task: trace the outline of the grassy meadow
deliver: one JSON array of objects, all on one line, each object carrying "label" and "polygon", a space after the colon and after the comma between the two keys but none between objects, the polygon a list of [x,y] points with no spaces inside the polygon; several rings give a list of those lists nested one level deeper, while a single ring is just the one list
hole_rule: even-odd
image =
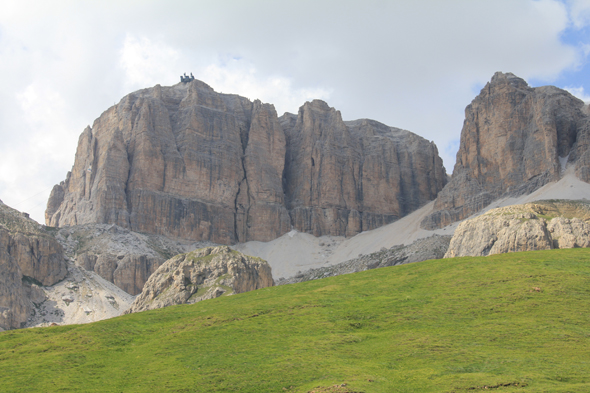
[{"label": "grassy meadow", "polygon": [[91,324],[7,331],[0,333],[0,392],[389,392],[467,392],[488,390],[514,392],[590,392],[590,249],[569,249],[428,261],[272,288],[180,306],[133,314]]}]

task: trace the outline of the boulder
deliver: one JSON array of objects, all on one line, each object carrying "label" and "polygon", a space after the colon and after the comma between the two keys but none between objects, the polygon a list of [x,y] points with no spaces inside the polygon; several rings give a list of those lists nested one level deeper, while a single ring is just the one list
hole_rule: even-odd
[{"label": "boulder", "polygon": [[203,300],[245,292],[274,285],[270,267],[263,259],[247,256],[226,246],[208,247],[176,256],[162,264],[148,280],[142,292],[136,299],[127,313],[137,312],[164,307],[177,304],[193,303]]},{"label": "boulder", "polygon": [[590,247],[590,227],[589,223],[579,218],[574,218],[570,219],[563,217],[556,217],[549,222],[547,228],[551,235],[553,240],[553,244],[554,248],[585,248]]},{"label": "boulder", "polygon": [[536,202],[493,209],[484,214],[462,222],[455,231],[445,258],[465,256],[483,256],[511,252],[563,248],[590,247],[590,204],[582,201],[539,201]]}]

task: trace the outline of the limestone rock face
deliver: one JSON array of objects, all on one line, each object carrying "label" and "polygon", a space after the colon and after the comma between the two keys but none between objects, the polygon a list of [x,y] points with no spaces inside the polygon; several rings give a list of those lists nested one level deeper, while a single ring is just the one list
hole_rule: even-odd
[{"label": "limestone rock face", "polygon": [[236,230],[237,240],[241,242],[252,240],[269,241],[289,231],[291,227],[289,215],[285,207],[282,180],[286,150],[285,136],[280,124],[273,106],[255,101],[253,106],[252,119],[248,136],[248,141],[244,154],[244,178],[240,185],[240,189],[236,199]]},{"label": "limestone rock face", "polygon": [[247,143],[247,138],[253,103],[239,96],[218,94],[202,82],[195,81],[170,88],[153,87],[128,95],[117,105],[109,109],[96,120],[92,128],[87,128],[80,137],[74,165],[65,182],[55,187],[50,197],[46,218],[48,225],[61,226],[94,223],[110,223],[136,231],[229,243],[235,240],[235,215],[236,197],[245,176],[242,162],[243,144]]},{"label": "limestone rock face", "polygon": [[82,267],[86,270],[95,272],[107,281],[111,282],[131,295],[136,295],[140,293],[145,283],[153,272],[165,261],[161,258],[148,256],[144,255],[129,254],[120,259],[116,256],[108,253],[97,255],[89,253],[84,253],[77,256],[76,261],[76,265]]},{"label": "limestone rock face", "polygon": [[590,131],[587,110],[583,102],[565,91],[551,86],[532,88],[523,80],[509,73],[496,73],[492,79],[466,109],[459,150],[451,182],[439,193],[435,205],[435,211],[421,223],[424,229],[435,229],[463,219],[480,210],[502,195],[520,195],[529,193],[549,182],[559,179],[563,164],[567,162],[576,164],[578,176],[586,181],[590,181]]},{"label": "limestone rock face", "polygon": [[474,256],[483,256],[511,252],[563,248],[590,247],[590,204],[583,202],[575,202],[541,201],[522,205],[515,205],[502,208],[493,209],[482,215],[463,222],[456,229],[445,257]]},{"label": "limestone rock face", "polygon": [[578,218],[569,219],[562,217],[558,217],[551,220],[548,225],[547,228],[553,239],[553,244],[555,248],[585,248],[590,247],[590,225],[586,222]]},{"label": "limestone rock face", "polygon": [[24,325],[30,312],[30,305],[25,295],[22,280],[23,275],[17,262],[11,256],[8,251],[11,240],[9,233],[3,229],[0,229],[0,328],[5,330],[19,328]]},{"label": "limestone rock face", "polygon": [[178,255],[167,261],[149,278],[142,292],[136,299],[127,313],[143,311],[177,304],[194,303],[202,300],[249,291],[274,285],[270,266],[264,261],[258,258],[246,256],[225,246],[209,247]]},{"label": "limestone rock face", "polygon": [[23,275],[31,278],[39,282],[44,285],[51,285],[59,281],[65,277],[67,273],[66,264],[64,260],[62,248],[56,240],[50,236],[16,233],[12,235],[12,241],[10,245],[10,254],[18,263]]},{"label": "limestone rock face", "polygon": [[118,262],[116,270],[113,273],[113,283],[126,292],[132,295],[136,295],[140,293],[148,279],[157,269],[163,262],[160,258],[148,257],[144,255],[135,255],[131,254],[126,256]]},{"label": "limestone rock face", "polygon": [[56,231],[56,238],[62,245],[67,256],[79,267],[89,272],[93,272],[132,295],[139,294],[150,275],[166,260],[174,255],[210,245],[210,243],[175,240],[159,235],[137,233],[113,224],[87,224],[62,228]]},{"label": "limestone rock face", "polygon": [[285,191],[288,207],[295,230],[320,235],[349,236],[387,224],[411,212],[435,197],[446,182],[446,174],[435,145],[407,131],[389,127],[372,120],[343,121],[340,113],[322,101],[316,100],[301,107],[297,116],[287,114],[280,118],[287,138],[287,155],[285,163]]},{"label": "limestone rock face", "polygon": [[33,302],[42,302],[44,297],[43,292],[36,284],[51,285],[63,279],[67,273],[66,263],[63,254],[63,250],[59,243],[40,225],[0,202],[0,328],[5,329],[20,328],[24,326],[32,310]]},{"label": "limestone rock face", "polygon": [[88,224],[114,224],[133,231],[224,244],[254,240],[269,241],[295,228],[316,234],[350,235],[382,225],[402,216],[435,197],[446,181],[445,173],[435,145],[410,133],[367,120],[345,123],[338,112],[319,101],[305,104],[297,116],[288,114],[279,119],[273,106],[234,95],[217,93],[205,83],[195,80],[169,87],[157,86],[132,93],[106,111],[81,134],[73,168],[64,181],[54,187],[47,205],[46,224],[59,227]]}]

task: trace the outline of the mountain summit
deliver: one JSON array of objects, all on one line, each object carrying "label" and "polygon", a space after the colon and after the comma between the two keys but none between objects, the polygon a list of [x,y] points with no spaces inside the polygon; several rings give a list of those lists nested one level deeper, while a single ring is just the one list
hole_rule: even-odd
[{"label": "mountain summit", "polygon": [[553,86],[532,88],[522,79],[510,73],[497,72],[466,109],[459,150],[451,181],[439,194],[434,207],[435,211],[422,222],[422,227],[426,229],[440,228],[457,221],[462,220],[479,211],[496,199],[505,196],[517,196],[531,193],[545,184],[559,179],[566,166],[574,166],[577,177],[586,182],[590,182],[590,118],[587,105],[566,91]]},{"label": "mountain summit", "polygon": [[318,100],[304,104],[297,115],[287,113],[279,118],[273,106],[235,95],[218,93],[201,81],[193,80],[168,87],[157,86],[131,93],[105,112],[81,134],[73,168],[64,181],[53,188],[46,211],[46,224],[52,226],[66,226],[93,223],[115,224],[134,231],[226,244],[253,240],[270,241],[294,229],[316,235],[350,236],[391,222],[411,212],[434,198],[446,183],[446,174],[435,144],[407,131],[390,127],[371,120],[343,121],[340,112]]}]

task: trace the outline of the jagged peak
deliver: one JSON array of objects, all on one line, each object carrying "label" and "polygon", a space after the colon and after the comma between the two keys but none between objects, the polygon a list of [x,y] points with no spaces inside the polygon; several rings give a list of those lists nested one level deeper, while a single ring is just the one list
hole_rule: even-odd
[{"label": "jagged peak", "polygon": [[302,106],[305,107],[310,107],[311,109],[323,111],[334,111],[335,109],[329,106],[328,103],[322,100],[318,99],[315,99],[310,102],[308,101]]},{"label": "jagged peak", "polygon": [[[144,89],[130,95],[116,107],[116,116],[106,112],[96,121],[93,131],[80,140],[73,171],[65,187],[56,187],[48,203],[46,222],[52,226],[73,225],[93,222],[114,224],[134,230],[180,238],[205,240],[226,244],[251,240],[270,241],[293,228],[318,235],[351,236],[361,231],[383,225],[410,212],[426,201],[432,200],[444,184],[442,163],[436,152],[424,143],[420,151],[428,150],[427,154],[414,154],[397,138],[381,141],[362,133],[353,137],[342,119],[341,113],[320,99],[307,102],[299,110],[297,118],[289,114],[279,118],[273,105],[235,95],[218,93],[197,79],[182,84]],[[399,176],[366,176],[362,184],[363,173],[385,165],[388,171],[398,171],[402,165],[412,167]],[[159,89],[162,97],[160,103],[156,97]],[[413,186],[421,182],[425,185],[418,189]],[[289,210],[297,209],[292,219]],[[312,166],[312,182],[308,181]],[[379,130],[391,130],[380,125]]]},{"label": "jagged peak", "polygon": [[528,83],[523,79],[517,76],[510,72],[502,73],[504,72],[496,72],[491,79],[490,84],[491,86],[503,84],[509,84],[515,87],[529,87]]}]

